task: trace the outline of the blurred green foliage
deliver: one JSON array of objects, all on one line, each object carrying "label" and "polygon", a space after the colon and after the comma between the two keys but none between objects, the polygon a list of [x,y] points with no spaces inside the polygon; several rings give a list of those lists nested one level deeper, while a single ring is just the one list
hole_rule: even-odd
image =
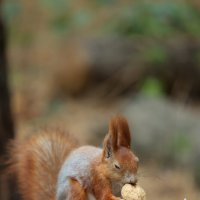
[{"label": "blurred green foliage", "polygon": [[11,23],[13,19],[19,15],[21,11],[22,7],[21,8],[21,4],[20,4],[14,0],[10,0],[6,1],[3,5],[4,5],[2,11],[3,16],[7,23]]},{"label": "blurred green foliage", "polygon": [[[131,1],[120,8],[120,12],[112,14],[106,23],[101,24],[98,28],[99,32],[105,30],[104,34],[113,34],[123,36],[147,36],[159,38],[168,37],[175,35],[185,34],[196,37],[200,36],[200,13],[199,9],[188,2],[174,1],[170,0],[166,1],[152,1],[139,0],[135,1]],[[97,6],[86,7],[82,7],[77,11],[71,9],[72,1],[68,0],[40,0],[36,5],[42,7],[38,9],[48,10],[51,16],[49,19],[50,27],[60,30],[73,30],[73,28],[81,28],[96,19],[99,6],[107,8],[109,10],[112,6],[113,8],[120,2],[116,0],[99,0],[91,1],[91,5],[96,4]],[[22,3],[12,0],[8,0],[4,2],[3,12],[6,19],[10,22],[20,14],[22,7]],[[88,6],[89,3],[85,4]]]},{"label": "blurred green foliage", "polygon": [[184,166],[189,164],[188,161],[191,162],[191,157],[192,149],[193,149],[191,140],[190,136],[189,136],[183,132],[178,133],[174,132],[174,135],[170,140],[166,148],[167,148],[167,152],[166,150],[163,163],[165,165],[169,163],[169,162],[174,165],[177,165],[177,163],[180,165]]},{"label": "blurred green foliage", "polygon": [[60,14],[53,18],[50,24],[50,27],[57,32],[66,32],[68,31],[70,26],[71,20],[70,16],[68,16]]},{"label": "blurred green foliage", "polygon": [[[121,3],[119,0],[93,0],[82,2],[81,5],[75,5],[72,0],[39,0],[34,3],[30,3],[21,1],[9,0],[5,0],[3,8],[3,14],[8,23],[11,38],[22,47],[28,47],[36,41],[40,36],[40,29],[44,34],[55,35],[62,39],[67,38],[68,34],[82,36],[84,31],[88,34],[93,33],[98,34],[99,33],[111,37],[117,36],[128,37],[135,37],[133,38],[143,37],[141,44],[142,49],[139,53],[140,60],[144,62],[146,67],[160,67],[160,72],[165,64],[169,59],[169,51],[166,46],[162,46],[164,40],[168,38],[194,38],[199,39],[200,33],[200,10],[189,2],[174,0],[169,0],[157,1],[153,0],[149,1],[143,0],[129,1]],[[162,81],[150,77],[145,80],[140,88],[141,92],[150,96],[161,96],[165,93],[163,87]],[[199,67],[200,65],[200,56],[193,57],[191,56]],[[26,6],[31,12],[25,12]],[[143,49],[145,41],[149,42]],[[39,17],[34,18],[35,12]],[[41,18],[41,22],[37,20]],[[104,20],[104,13],[106,17]]]},{"label": "blurred green foliage", "polygon": [[158,66],[164,63],[167,59],[167,53],[164,48],[158,45],[156,45],[150,48],[145,49],[145,51],[143,53],[144,60],[151,65]]},{"label": "blurred green foliage", "polygon": [[186,134],[175,134],[175,136],[173,140],[172,141],[170,149],[172,150],[175,156],[180,157],[180,156],[186,154],[189,150],[190,152],[191,147],[192,147],[191,145],[190,138],[186,136],[188,135]]},{"label": "blurred green foliage", "polygon": [[43,8],[44,7],[46,9],[50,9],[51,12],[62,13],[62,12],[66,12],[68,10],[69,4],[68,6],[69,2],[70,1],[64,0],[41,0],[39,1]]},{"label": "blurred green foliage", "polygon": [[164,91],[163,86],[161,81],[155,78],[147,78],[142,85],[140,91],[140,93],[146,96],[153,97],[160,97],[164,95]]},{"label": "blurred green foliage", "polygon": [[[118,0],[95,0],[95,2],[97,5],[104,5],[116,3]],[[91,0],[91,2],[94,1],[94,0]]]},{"label": "blurred green foliage", "polygon": [[133,36],[137,35],[158,37],[169,37],[175,34],[188,34],[194,36],[199,36],[200,32],[200,14],[199,9],[185,2],[167,1],[152,3],[154,1],[137,1],[137,3],[135,2],[123,11],[116,21],[114,26],[113,31],[120,35]]}]

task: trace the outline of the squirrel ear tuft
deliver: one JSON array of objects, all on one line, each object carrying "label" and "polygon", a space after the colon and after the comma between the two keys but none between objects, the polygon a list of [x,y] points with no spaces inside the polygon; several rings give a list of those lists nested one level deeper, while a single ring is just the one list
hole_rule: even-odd
[{"label": "squirrel ear tuft", "polygon": [[104,152],[103,155],[104,153],[104,158],[108,159],[109,158],[112,156],[112,149],[111,138],[109,134],[107,134],[104,140],[103,146],[104,146],[103,150],[104,148]]},{"label": "squirrel ear tuft", "polygon": [[109,127],[109,132],[106,136],[104,140],[103,147],[104,145],[104,157],[107,158],[111,157],[113,152],[115,152],[121,146],[128,148],[130,148],[131,142],[131,136],[127,120],[123,117],[119,116],[116,116],[110,120]]},{"label": "squirrel ear tuft", "polygon": [[111,136],[113,140],[113,148],[115,151],[118,147],[123,146],[127,148],[130,148],[131,142],[131,136],[127,120],[123,117],[121,116],[117,116],[113,118],[112,118],[110,122],[109,129],[109,133]]},{"label": "squirrel ear tuft", "polygon": [[110,124],[109,125],[109,131],[107,135],[105,137],[103,145],[104,147],[104,157],[108,158],[112,156],[113,151],[116,151],[117,149],[117,126],[116,122],[111,120]]}]

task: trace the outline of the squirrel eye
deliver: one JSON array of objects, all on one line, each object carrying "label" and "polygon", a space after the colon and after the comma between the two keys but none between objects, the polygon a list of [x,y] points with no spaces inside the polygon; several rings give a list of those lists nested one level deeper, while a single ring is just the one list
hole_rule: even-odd
[{"label": "squirrel eye", "polygon": [[120,169],[120,166],[119,166],[115,164],[116,165],[114,165],[116,169]]}]

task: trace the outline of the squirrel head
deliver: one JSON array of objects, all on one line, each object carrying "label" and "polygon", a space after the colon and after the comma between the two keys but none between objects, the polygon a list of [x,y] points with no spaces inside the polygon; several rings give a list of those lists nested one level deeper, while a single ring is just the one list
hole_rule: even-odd
[{"label": "squirrel head", "polygon": [[135,184],[137,180],[136,177],[138,166],[139,159],[138,158],[131,150],[131,136],[127,120],[123,117],[119,116],[116,116],[110,120],[109,129],[109,131],[104,140],[103,147],[103,153],[102,162],[104,163],[105,167],[105,172],[112,182],[120,182],[123,184],[129,183],[131,184]]}]

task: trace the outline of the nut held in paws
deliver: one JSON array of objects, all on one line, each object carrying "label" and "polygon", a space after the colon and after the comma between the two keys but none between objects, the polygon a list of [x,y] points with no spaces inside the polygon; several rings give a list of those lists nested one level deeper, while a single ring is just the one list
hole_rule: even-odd
[{"label": "nut held in paws", "polygon": [[146,194],[144,190],[144,189],[137,185],[135,186],[128,184],[126,184],[122,187],[121,194],[124,200],[146,200]]}]

